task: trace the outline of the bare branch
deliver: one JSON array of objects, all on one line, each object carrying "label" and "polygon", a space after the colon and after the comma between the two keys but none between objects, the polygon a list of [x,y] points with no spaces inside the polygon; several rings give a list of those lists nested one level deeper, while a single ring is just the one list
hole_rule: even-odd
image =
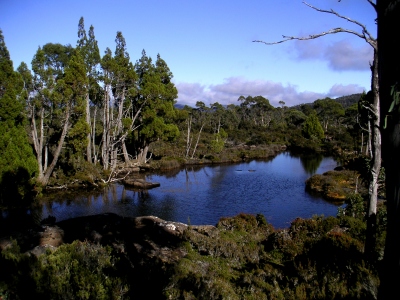
[{"label": "bare branch", "polygon": [[[361,35],[363,39],[367,40],[367,39],[371,40],[375,40],[375,39],[368,31],[365,25],[355,20],[351,19],[348,17],[341,15],[332,9],[330,10],[325,10],[315,7],[308,3],[304,1],[303,2],[304,4],[313,9],[317,11],[327,13],[336,15],[338,17],[348,21],[357,25],[361,27],[362,29],[362,35],[360,34]],[[373,2],[370,0],[368,0],[369,3]]]},{"label": "bare branch", "polygon": [[373,7],[377,13],[377,7],[375,3],[371,0],[367,0]]},{"label": "bare branch", "polygon": [[[260,40],[255,40],[252,42],[262,43],[268,45],[273,45],[282,43],[287,41],[294,40],[310,40],[318,38],[326,35],[340,33],[347,33],[355,35],[360,38],[365,40],[369,44],[376,50],[377,48],[377,40],[370,34],[366,28],[366,26],[358,22],[347,17],[343,16],[339,14],[333,10],[325,10],[317,8],[303,1],[303,3],[311,8],[320,12],[328,13],[333,14],[340,18],[344,19],[361,27],[362,31],[361,33],[356,31],[344,28],[333,28],[329,30],[320,33],[302,37],[288,36],[282,35],[283,39],[279,41],[275,42],[267,42]],[[367,0],[370,2],[372,0]]]}]

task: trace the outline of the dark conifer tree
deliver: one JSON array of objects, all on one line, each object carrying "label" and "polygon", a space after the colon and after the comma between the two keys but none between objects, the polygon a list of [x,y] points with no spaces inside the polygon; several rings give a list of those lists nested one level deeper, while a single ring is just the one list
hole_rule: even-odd
[{"label": "dark conifer tree", "polygon": [[24,85],[22,77],[19,73],[14,71],[12,62],[1,30],[0,31],[0,202],[7,202],[22,199],[28,194],[29,182],[37,170],[37,164],[31,147],[28,140],[28,136],[25,129],[26,121],[24,111],[24,96],[23,89]]}]

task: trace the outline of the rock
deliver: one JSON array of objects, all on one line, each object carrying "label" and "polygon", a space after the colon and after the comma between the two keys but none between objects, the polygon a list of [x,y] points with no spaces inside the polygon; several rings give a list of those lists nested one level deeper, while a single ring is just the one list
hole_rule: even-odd
[{"label": "rock", "polygon": [[125,179],[123,182],[124,185],[142,189],[149,189],[157,187],[161,186],[160,185],[160,183],[154,182],[148,182],[143,179]]},{"label": "rock", "polygon": [[29,253],[34,256],[38,257],[43,254],[45,254],[48,249],[50,249],[52,251],[56,250],[56,247],[49,245],[41,245],[37,246],[28,252]]},{"label": "rock", "polygon": [[48,246],[57,247],[63,244],[64,231],[59,227],[57,226],[43,226],[44,230],[43,232],[39,232],[38,234],[39,240],[39,246]]},{"label": "rock", "polygon": [[11,247],[12,247],[12,241],[9,239],[2,238],[1,240],[0,238],[0,252]]},{"label": "rock", "polygon": [[211,236],[215,231],[216,233],[217,229],[215,226],[211,225],[195,225],[197,226],[192,226],[192,229],[197,232],[206,236]]}]

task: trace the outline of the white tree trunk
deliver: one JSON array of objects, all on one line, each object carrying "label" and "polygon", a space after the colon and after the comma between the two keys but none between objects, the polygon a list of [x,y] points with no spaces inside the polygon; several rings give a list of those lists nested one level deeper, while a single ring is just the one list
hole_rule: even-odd
[{"label": "white tree trunk", "polygon": [[89,95],[87,92],[86,99],[86,120],[89,130],[89,131],[87,134],[87,144],[88,142],[86,149],[87,160],[88,162],[92,162],[92,157],[91,153],[92,149],[91,144],[91,129],[90,131],[91,126],[90,107],[90,102]]}]

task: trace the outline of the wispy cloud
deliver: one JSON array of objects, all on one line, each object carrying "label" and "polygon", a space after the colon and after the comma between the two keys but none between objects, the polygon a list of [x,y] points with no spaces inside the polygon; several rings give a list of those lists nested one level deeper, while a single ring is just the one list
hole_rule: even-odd
[{"label": "wispy cloud", "polygon": [[233,104],[238,105],[237,99],[241,96],[256,96],[260,95],[270,100],[270,103],[275,106],[278,106],[281,100],[285,102],[287,106],[291,106],[303,103],[313,102],[317,99],[328,97],[332,98],[362,92],[363,88],[357,85],[352,84],[348,85],[335,84],[330,90],[325,93],[318,93],[307,91],[298,92],[297,86],[289,84],[285,85],[279,82],[275,82],[267,80],[248,80],[242,77],[231,77],[225,79],[223,83],[219,84],[206,86],[195,83],[185,83],[181,82],[176,84],[178,91],[178,103],[194,106],[197,101],[202,101],[208,105],[217,102],[224,105]]},{"label": "wispy cloud", "polygon": [[317,60],[326,61],[330,69],[337,71],[368,71],[370,62],[372,62],[373,56],[373,49],[369,44],[365,43],[365,45],[358,47],[355,46],[347,40],[343,40],[329,44],[323,42],[318,40],[313,40],[311,41],[295,41],[289,51],[294,54],[294,58],[300,60]]},{"label": "wispy cloud", "polygon": [[340,84],[336,84],[331,87],[326,96],[332,98],[340,97],[341,96],[350,95],[356,93],[360,93],[364,91],[365,89],[355,84],[344,85]]}]

